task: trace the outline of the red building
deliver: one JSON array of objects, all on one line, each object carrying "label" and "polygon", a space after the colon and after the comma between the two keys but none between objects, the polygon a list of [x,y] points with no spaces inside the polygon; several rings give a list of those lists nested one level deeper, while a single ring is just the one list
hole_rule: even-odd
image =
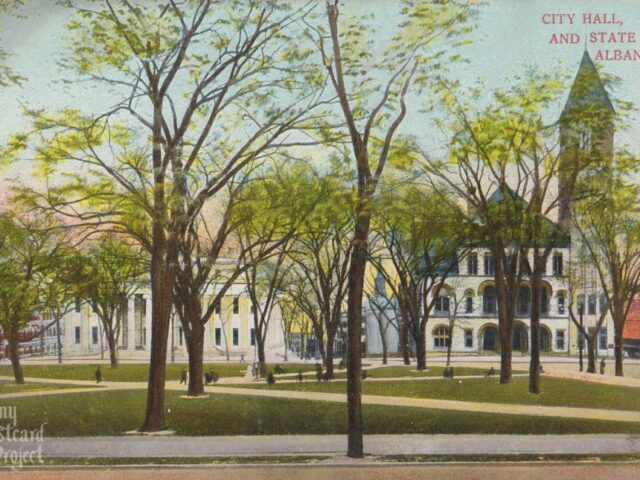
[{"label": "red building", "polygon": [[623,350],[631,357],[640,357],[640,297],[636,297],[633,302],[626,320],[625,323],[625,327],[623,333]]}]

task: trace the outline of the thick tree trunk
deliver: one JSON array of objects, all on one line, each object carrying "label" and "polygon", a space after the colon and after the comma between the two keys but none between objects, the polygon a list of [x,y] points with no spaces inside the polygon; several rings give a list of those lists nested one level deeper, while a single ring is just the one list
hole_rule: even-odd
[{"label": "thick tree trunk", "polygon": [[586,336],[587,346],[587,352],[588,360],[587,373],[596,374],[596,335],[592,335],[590,336]]},{"label": "thick tree trunk", "polygon": [[618,319],[614,323],[614,345],[615,367],[615,375],[622,377],[623,375],[623,350],[622,346],[623,340],[623,330],[624,322],[620,322]]},{"label": "thick tree trunk", "polygon": [[367,241],[370,223],[370,214],[365,211],[364,199],[360,198],[357,210],[356,208],[357,219],[354,237],[353,248],[348,278],[348,298],[347,321],[348,325],[347,338],[347,391],[348,413],[348,447],[347,456],[354,458],[360,458],[364,457],[363,446],[363,425],[361,395],[361,361],[362,299],[368,248]]},{"label": "thick tree trunk", "polygon": [[19,346],[18,337],[18,332],[14,330],[9,332],[9,355],[14,375],[14,379],[16,384],[24,384],[24,375],[22,367],[20,361]]},{"label": "thick tree trunk", "polygon": [[508,308],[505,285],[504,272],[504,266],[500,256],[496,254],[499,249],[495,249],[493,255],[495,262],[495,273],[494,277],[496,286],[498,317],[500,344],[500,383],[505,384],[510,382],[512,373],[512,338],[511,340],[513,322]]},{"label": "thick tree trunk", "polygon": [[153,206],[151,225],[152,234],[151,243],[151,267],[150,271],[152,304],[150,365],[149,372],[145,418],[141,430],[145,432],[155,432],[164,429],[164,407],[167,349],[171,310],[171,301],[175,256],[174,248],[168,241],[166,235],[166,215],[167,205],[165,195],[165,179],[162,167],[164,139],[162,135],[162,99],[156,98],[153,105],[152,154],[152,164],[154,173]]},{"label": "thick tree trunk", "polygon": [[[537,394],[540,393],[540,304],[541,296],[540,292],[541,284],[541,274],[537,273],[532,276],[531,280],[532,284],[531,289],[531,314],[530,318],[531,338],[531,354],[529,374],[529,393]],[[538,253],[535,251],[534,259]]]},{"label": "thick tree trunk", "polygon": [[327,343],[325,357],[324,361],[326,374],[327,378],[332,379],[334,378],[334,349],[335,333],[328,332],[327,337]]},{"label": "thick tree trunk", "polygon": [[110,357],[110,362],[111,368],[118,368],[117,350],[116,343],[114,336],[113,331],[109,330],[106,333],[107,341]]},{"label": "thick tree trunk", "polygon": [[262,340],[258,341],[257,337],[262,337],[261,334],[256,333],[257,349],[258,360],[259,368],[259,373],[262,378],[265,378],[267,375],[267,367],[264,343]]},{"label": "thick tree trunk", "polygon": [[416,354],[417,370],[422,371],[426,370],[426,323],[420,323],[418,334],[416,340]]},{"label": "thick tree trunk", "polygon": [[188,354],[189,372],[189,381],[187,394],[190,396],[199,396],[204,394],[203,369],[204,332],[204,327],[199,320],[190,322],[191,329],[189,335],[185,335]]}]

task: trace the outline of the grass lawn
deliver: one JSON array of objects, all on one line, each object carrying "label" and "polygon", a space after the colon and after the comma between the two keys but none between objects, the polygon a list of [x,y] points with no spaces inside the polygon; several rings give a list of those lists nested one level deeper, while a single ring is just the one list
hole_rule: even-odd
[{"label": "grass lawn", "polygon": [[52,390],[72,388],[84,388],[81,386],[62,384],[31,383],[27,383],[19,385],[9,381],[2,380],[0,383],[0,394],[6,394],[31,391]]},{"label": "grass lawn", "polygon": [[[95,369],[99,363],[85,363],[87,364],[39,365],[23,365],[24,374],[28,382],[28,377],[79,380],[95,380]],[[148,363],[122,363],[114,370],[109,365],[101,364],[102,375],[103,381],[148,381]],[[237,377],[246,375],[248,366],[244,364],[218,362],[220,363],[205,363],[204,371],[212,370],[222,377]],[[188,365],[184,363],[167,363],[166,380],[179,380],[183,370],[188,369]],[[296,372],[301,368],[305,371],[315,370],[314,364],[288,364],[281,364],[287,371]],[[0,375],[13,376],[11,365],[0,366]],[[269,365],[270,370],[276,365]]]},{"label": "grass lawn", "polygon": [[[410,381],[387,381],[383,382],[363,381],[363,394],[375,395],[485,402],[602,408],[625,410],[640,410],[640,388],[604,385],[582,381],[541,377],[541,393],[537,395],[528,393],[528,378],[516,377],[508,384],[502,386],[496,378],[487,379],[479,378],[458,380]],[[266,384],[242,385],[247,388],[268,388],[286,390],[300,390],[341,393],[346,391],[346,382],[319,383],[315,381],[307,381],[303,383],[281,383],[269,388]]]},{"label": "grass lawn", "polygon": [[[255,435],[278,434],[346,434],[346,405],[327,402],[219,395],[214,395],[200,399],[180,399],[180,393],[167,391],[166,396],[166,426],[180,435]],[[364,405],[365,432],[371,434],[434,433],[503,433],[526,434],[577,433],[640,433],[640,424],[602,421],[493,414],[483,414],[410,408]],[[0,401],[0,407],[18,405],[18,426],[22,429],[36,429],[45,421],[44,435],[50,437],[63,436],[116,435],[138,428],[142,424],[146,391],[115,391],[22,398],[19,402],[7,400]]]}]

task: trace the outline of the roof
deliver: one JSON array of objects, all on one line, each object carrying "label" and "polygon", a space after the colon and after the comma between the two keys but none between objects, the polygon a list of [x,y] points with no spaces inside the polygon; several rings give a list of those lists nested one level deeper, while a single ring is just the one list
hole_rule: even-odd
[{"label": "roof", "polygon": [[587,50],[585,50],[581,62],[566,103],[560,117],[561,119],[567,115],[577,110],[580,110],[586,107],[600,106],[612,114],[615,114],[615,110],[603,84],[597,69],[590,56]]}]

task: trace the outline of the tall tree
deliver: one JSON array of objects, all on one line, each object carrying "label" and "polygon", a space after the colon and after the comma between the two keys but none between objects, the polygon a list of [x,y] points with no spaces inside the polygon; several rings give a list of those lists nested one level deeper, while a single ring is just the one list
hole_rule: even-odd
[{"label": "tall tree", "polygon": [[373,55],[376,35],[375,29],[358,13],[359,21],[347,15],[343,21],[338,0],[327,1],[327,16],[328,32],[318,25],[314,39],[321,54],[321,63],[328,73],[331,85],[338,99],[339,108],[344,122],[343,140],[347,145],[357,173],[354,234],[348,284],[347,317],[348,326],[347,343],[348,456],[358,458],[363,456],[363,429],[361,399],[361,346],[362,302],[365,272],[368,252],[368,238],[371,220],[371,203],[397,137],[398,130],[407,115],[407,97],[412,87],[421,87],[438,74],[447,51],[451,53],[447,61],[459,58],[455,48],[461,44],[460,34],[469,31],[468,19],[474,13],[469,5],[456,2],[403,1],[398,27],[395,31],[386,24],[386,32],[394,31],[390,40],[385,34],[386,48],[378,55]]},{"label": "tall tree", "polygon": [[[304,68],[305,53],[299,42],[290,39],[301,36],[300,18],[313,6],[305,5],[295,8],[281,2],[245,1],[218,2],[213,0],[167,1],[156,3],[110,0],[67,2],[76,15],[68,24],[69,46],[62,61],[66,69],[114,96],[114,107],[95,116],[72,110],[56,115],[42,111],[32,112],[39,141],[37,159],[47,164],[46,174],[73,169],[68,182],[42,197],[58,211],[82,220],[81,225],[115,230],[132,236],[149,251],[152,298],[151,364],[143,431],[158,431],[164,427],[164,382],[171,304],[176,269],[190,254],[188,250],[208,201],[224,193],[229,183],[245,166],[263,157],[267,151],[291,143],[305,143],[286,138],[287,133],[303,124],[317,98],[311,92],[320,84],[317,74]],[[31,143],[29,138],[19,137],[17,144]]]}]

